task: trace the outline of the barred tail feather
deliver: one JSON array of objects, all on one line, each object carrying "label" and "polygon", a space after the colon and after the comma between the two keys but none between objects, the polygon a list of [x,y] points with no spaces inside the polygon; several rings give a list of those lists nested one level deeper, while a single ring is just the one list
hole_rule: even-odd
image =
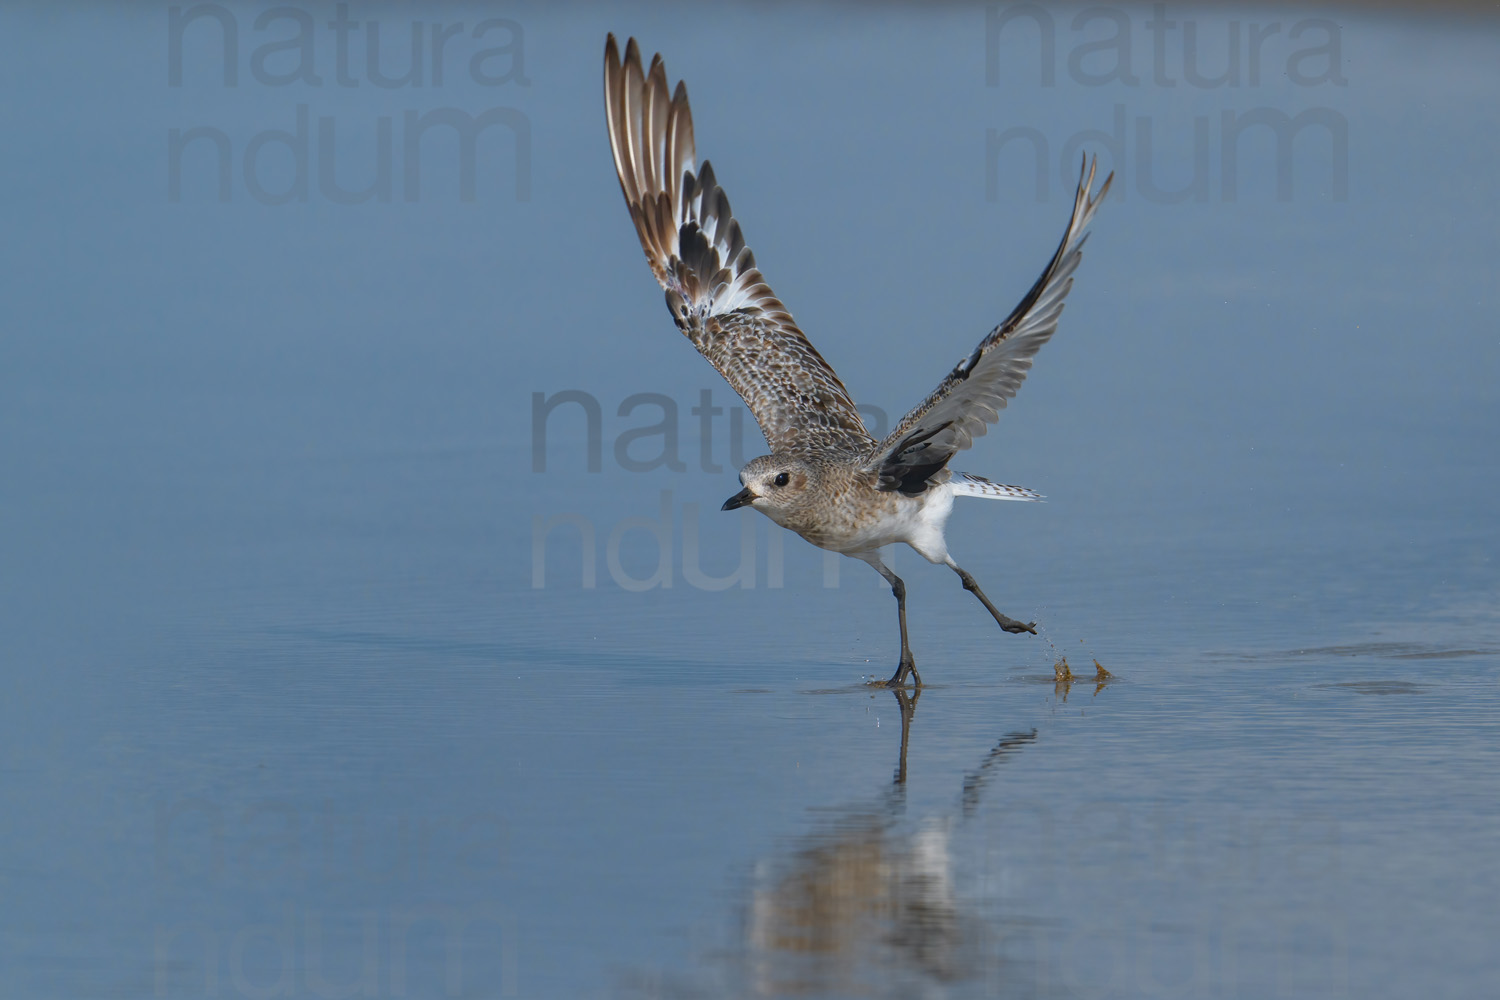
[{"label": "barred tail feather", "polygon": [[954,495],[979,497],[991,499],[1022,501],[1040,501],[1044,499],[1043,495],[1031,490],[1018,486],[999,484],[977,475],[955,472],[950,482]]}]

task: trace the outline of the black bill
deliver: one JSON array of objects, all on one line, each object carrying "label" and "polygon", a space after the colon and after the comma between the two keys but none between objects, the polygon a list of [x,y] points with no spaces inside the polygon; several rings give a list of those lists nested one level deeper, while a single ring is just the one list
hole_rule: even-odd
[{"label": "black bill", "polygon": [[750,505],[757,496],[747,487],[724,502],[721,508],[724,512]]}]

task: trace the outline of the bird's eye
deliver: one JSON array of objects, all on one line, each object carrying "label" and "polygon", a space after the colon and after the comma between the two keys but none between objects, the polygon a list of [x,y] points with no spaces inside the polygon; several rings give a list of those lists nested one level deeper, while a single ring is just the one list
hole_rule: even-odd
[{"label": "bird's eye", "polygon": [[783,487],[789,484],[789,473],[784,472],[777,475],[774,481],[774,485],[778,487]]}]

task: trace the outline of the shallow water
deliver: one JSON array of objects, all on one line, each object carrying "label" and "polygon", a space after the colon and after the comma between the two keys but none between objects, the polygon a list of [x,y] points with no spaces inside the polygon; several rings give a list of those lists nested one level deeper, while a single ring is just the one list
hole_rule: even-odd
[{"label": "shallow water", "polygon": [[[294,33],[290,21],[257,30],[252,8],[213,8],[240,32],[236,85],[228,88],[209,13],[172,42],[170,14],[9,8],[0,18],[7,323],[0,368],[0,995],[39,998],[225,996],[808,997],[1475,996],[1496,980],[1500,841],[1500,587],[1494,319],[1497,23],[1280,8],[1173,10],[1159,78],[1150,8],[1121,7],[1081,30],[1057,12],[1050,86],[1039,27],[969,8],[848,17],[840,8],[572,13],[504,6],[459,10],[442,81],[425,62],[422,88],[372,86],[359,34],[341,87],[330,8],[311,8],[319,85],[266,82],[292,59],[257,47]],[[599,57],[605,31],[639,34],[692,89],[700,148],[712,157],[768,278],[877,423],[897,420],[1028,288],[1062,228],[1074,135],[1126,122],[1117,191],[1101,212],[1060,329],[999,426],[956,465],[1044,492],[1047,504],[965,503],[948,529],[952,549],[1003,611],[1040,622],[1039,637],[1002,635],[947,571],[898,552],[924,690],[913,702],[863,685],[895,667],[890,593],[864,565],[834,563],[751,512],[718,513],[760,438],[727,389],[672,330],[620,207],[599,110]],[[406,111],[520,112],[478,140],[474,201],[463,202],[449,136],[423,139],[416,198],[407,201]],[[1319,113],[1285,157],[1292,189],[1280,198],[1271,133],[1245,133],[1231,197],[1223,150],[1226,115]],[[336,204],[319,171],[318,120],[333,122],[342,191],[378,177],[381,117],[392,119],[391,200]],[[174,198],[168,131],[207,126],[231,142],[229,201],[219,202],[212,138],[185,153]],[[1045,193],[1017,143],[987,161],[987,129],[1033,128],[1049,146]],[[1134,40],[1127,80],[1095,84],[1113,57],[1080,49],[1113,23]],[[1226,72],[1230,31],[1242,46],[1239,86],[1203,87],[1184,75],[1189,23],[1207,76]],[[411,14],[393,8],[357,15],[381,26],[388,77],[402,68]],[[1170,204],[1154,192],[1191,183],[1197,128],[1206,129],[1205,196]],[[263,139],[250,182],[243,157],[265,129],[295,131],[306,105],[308,154]],[[301,166],[308,200],[269,205]],[[597,472],[583,413],[598,405]]]}]

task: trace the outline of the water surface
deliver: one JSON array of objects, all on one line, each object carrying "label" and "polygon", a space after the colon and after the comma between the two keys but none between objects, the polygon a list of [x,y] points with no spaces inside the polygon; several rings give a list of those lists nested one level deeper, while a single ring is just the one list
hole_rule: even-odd
[{"label": "water surface", "polygon": [[[976,8],[847,10],[454,8],[421,16],[466,26],[417,87],[373,83],[361,26],[341,85],[331,7],[312,7],[315,87],[285,51],[255,51],[296,31],[236,5],[216,8],[239,33],[234,87],[208,14],[173,41],[169,10],[11,8],[2,17],[6,324],[0,366],[0,994],[40,998],[245,996],[720,997],[1475,996],[1498,977],[1500,641],[1493,282],[1499,38],[1494,21],[1280,8],[1172,9],[1158,77],[1151,8],[1124,7],[1080,29],[1059,10],[1049,58],[1038,26]],[[1110,156],[1122,120],[1116,199],[1103,206],[1060,329],[999,426],[956,465],[1048,494],[1048,504],[964,504],[949,525],[952,550],[1005,612],[1040,622],[1040,637],[1002,635],[947,571],[899,552],[924,690],[914,702],[863,685],[895,667],[890,593],[862,564],[837,566],[751,512],[717,512],[759,439],[721,382],[671,328],[618,200],[599,107],[599,56],[608,30],[637,34],[691,85],[701,150],[712,157],[768,278],[877,423],[898,419],[1029,287],[1064,225],[1075,136]],[[406,200],[408,112],[511,113],[477,140],[473,201],[463,201],[458,142],[436,130],[422,141],[416,198]],[[1244,132],[1226,187],[1225,122],[1316,112],[1281,161],[1270,128]],[[220,202],[214,138],[191,146],[171,187],[171,130],[216,129],[231,144],[229,200]],[[394,6],[357,13],[380,28],[386,77],[405,66],[412,14]],[[334,129],[338,191],[376,190],[352,206],[326,193],[317,141],[323,119]],[[1031,129],[1047,144],[1045,191],[1024,144],[987,145],[1012,128]],[[1197,84],[1186,73],[1188,23],[1200,80],[1229,73],[1229,38],[1241,46],[1238,84]],[[1081,48],[1113,24],[1132,38],[1131,61]],[[534,398],[583,395],[550,411],[540,472]],[[380,196],[381,119],[392,129],[390,200]],[[598,471],[590,471],[586,403],[599,405]],[[1265,35],[1251,80],[1250,26]]]}]

